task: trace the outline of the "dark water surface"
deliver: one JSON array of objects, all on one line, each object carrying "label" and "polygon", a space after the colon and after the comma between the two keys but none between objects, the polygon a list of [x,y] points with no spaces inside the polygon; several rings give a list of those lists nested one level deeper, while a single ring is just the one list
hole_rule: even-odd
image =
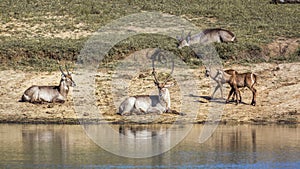
[{"label": "dark water surface", "polygon": [[[149,158],[137,159],[123,157],[115,155],[102,149],[87,136],[80,125],[34,125],[12,124],[0,124],[0,168],[300,168],[300,130],[299,126],[276,125],[239,125],[235,126],[223,125],[219,125],[213,135],[205,143],[199,143],[199,135],[204,125],[195,125],[187,137],[171,150],[160,155]],[[121,134],[123,134],[139,139],[156,134],[169,127],[165,125],[145,126],[112,125]],[[166,144],[170,141],[168,137],[164,137]]]}]

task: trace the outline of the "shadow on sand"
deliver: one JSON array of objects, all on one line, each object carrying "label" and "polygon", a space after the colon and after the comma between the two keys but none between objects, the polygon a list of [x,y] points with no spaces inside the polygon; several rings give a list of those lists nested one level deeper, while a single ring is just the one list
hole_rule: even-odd
[{"label": "shadow on sand", "polygon": [[[192,94],[190,94],[189,97],[200,98],[201,98],[207,101],[207,102],[200,100],[195,100],[195,102],[204,103],[211,102],[223,104],[236,104],[236,101],[232,99],[230,100],[228,100],[230,101],[226,103],[226,100],[223,98],[213,98],[209,96],[200,96]],[[239,104],[249,105],[251,104],[248,104],[242,101],[243,102],[239,102]]]}]

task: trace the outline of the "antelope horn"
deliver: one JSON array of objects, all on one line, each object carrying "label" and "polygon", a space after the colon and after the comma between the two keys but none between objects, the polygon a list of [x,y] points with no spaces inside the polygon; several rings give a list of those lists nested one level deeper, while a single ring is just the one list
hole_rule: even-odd
[{"label": "antelope horn", "polygon": [[60,65],[59,68],[61,72],[65,77],[66,75],[63,71]]},{"label": "antelope horn", "polygon": [[154,83],[157,85],[159,85],[159,82],[156,76],[155,66],[154,61],[153,59],[152,62],[152,67],[153,69],[152,74],[154,78]]},{"label": "antelope horn", "polygon": [[69,73],[67,65],[65,65],[66,70],[68,74],[69,75],[71,74]]}]

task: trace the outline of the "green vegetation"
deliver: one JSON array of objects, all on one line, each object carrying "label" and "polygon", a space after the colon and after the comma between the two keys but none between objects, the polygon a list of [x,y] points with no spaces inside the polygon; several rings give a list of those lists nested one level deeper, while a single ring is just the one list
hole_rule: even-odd
[{"label": "green vegetation", "polygon": [[[1,0],[0,5],[1,14],[0,17],[1,22],[0,33],[0,59],[2,63],[1,68],[28,68],[51,69],[52,65],[59,61],[75,62],[78,54],[91,33],[114,20],[127,15],[144,11],[159,11],[170,14],[180,16],[188,20],[200,28],[213,28],[220,27],[231,30],[237,35],[238,43],[232,44],[216,44],[216,48],[222,59],[237,62],[256,62],[265,61],[265,55],[269,55],[264,49],[266,45],[281,37],[288,38],[300,38],[300,19],[299,15],[300,11],[299,5],[295,4],[276,5],[270,4],[270,0],[254,0],[250,1],[230,0],[205,0],[201,1],[195,0],[179,0],[181,1],[169,0],[142,1],[134,0],[104,1],[94,0],[51,0],[46,1],[32,0]],[[136,50],[151,47],[160,47],[172,51],[182,57],[184,61],[194,64],[200,64],[193,57],[191,50],[187,49],[180,50],[176,49],[176,40],[170,38],[153,35],[139,35],[128,39],[116,45],[109,53],[107,58],[114,59],[119,59]],[[277,55],[269,61],[299,61],[300,51],[299,46],[292,55],[288,56]]]}]

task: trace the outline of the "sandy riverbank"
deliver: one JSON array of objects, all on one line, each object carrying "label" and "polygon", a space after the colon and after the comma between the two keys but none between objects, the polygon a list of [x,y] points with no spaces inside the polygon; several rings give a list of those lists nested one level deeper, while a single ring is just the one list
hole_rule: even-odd
[{"label": "sandy riverbank", "polygon": [[[250,106],[252,94],[250,90],[245,89],[242,93],[244,103],[237,105],[232,103],[224,104],[224,100],[218,100],[213,103],[224,107],[221,122],[226,123],[281,123],[300,123],[300,75],[300,63],[289,63],[281,64],[261,63],[259,64],[245,66],[235,65],[229,68],[237,69],[239,72],[252,71],[259,75],[258,82],[256,88],[258,92],[257,99],[257,106]],[[72,95],[74,91],[71,91],[67,102],[63,104],[36,104],[18,102],[24,90],[34,84],[43,85],[52,85],[58,83],[60,76],[60,72],[23,72],[19,70],[6,70],[0,72],[1,81],[0,82],[0,122],[27,123],[78,123],[79,118],[75,112]],[[173,114],[164,114],[159,116],[155,116],[154,123],[173,123],[179,116],[183,122],[194,123],[202,123],[206,121],[213,101],[207,99],[211,93],[210,80],[204,77],[204,67],[197,69],[191,69],[195,76],[199,78],[197,86],[197,93],[190,96],[195,100],[195,105],[199,106],[196,118],[190,119],[188,115],[184,116]],[[115,114],[117,109],[112,102],[112,96],[110,90],[110,76],[106,70],[100,69],[97,76],[97,86],[102,86],[97,91],[97,104],[101,109],[103,119],[98,119],[98,115],[87,113],[82,117],[83,119],[101,122],[129,122],[136,116],[130,117],[123,117]],[[170,89],[172,105],[172,109],[176,110],[180,110],[180,97],[177,93],[179,88],[175,87]],[[138,118],[142,119],[146,122],[151,120],[152,116],[139,116]],[[132,84],[140,86],[140,83],[148,83],[148,82],[138,80]],[[148,90],[151,91],[155,90],[154,86],[149,85]],[[227,85],[224,93],[227,95],[229,88]],[[150,78],[149,84],[153,83]]]}]

